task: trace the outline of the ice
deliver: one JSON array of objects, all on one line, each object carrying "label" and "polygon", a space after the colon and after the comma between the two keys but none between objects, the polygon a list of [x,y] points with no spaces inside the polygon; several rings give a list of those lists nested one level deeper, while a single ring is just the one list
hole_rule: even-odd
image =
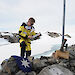
[{"label": "ice", "polygon": [[0,38],[0,46],[8,44],[10,44],[8,41],[2,38]]}]

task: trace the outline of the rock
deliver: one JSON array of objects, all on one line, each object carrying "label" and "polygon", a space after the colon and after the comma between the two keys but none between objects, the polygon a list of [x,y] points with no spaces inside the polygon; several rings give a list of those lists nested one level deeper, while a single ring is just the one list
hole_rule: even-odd
[{"label": "rock", "polygon": [[70,55],[70,59],[75,59],[75,45],[72,45],[68,47],[67,50],[69,51]]},{"label": "rock", "polygon": [[54,65],[46,67],[37,75],[73,75],[73,73],[69,70],[61,66],[57,65]]},{"label": "rock", "polygon": [[52,58],[50,60],[49,58],[47,62],[51,64],[51,65],[57,63],[58,61],[56,59]]},{"label": "rock", "polygon": [[75,60],[71,60],[69,61],[71,66],[75,67]]},{"label": "rock", "polygon": [[18,72],[14,75],[36,75],[36,72],[33,71],[28,73],[27,72],[25,73],[21,71]]},{"label": "rock", "polygon": [[46,59],[47,60],[53,58],[52,56],[48,57],[44,56],[41,56],[40,60]]},{"label": "rock", "polygon": [[0,70],[0,74],[2,71],[3,70]]},{"label": "rock", "polygon": [[4,38],[5,39],[9,41],[7,42],[14,43],[18,43],[18,39],[19,39],[18,33],[14,33],[6,32],[0,32],[0,38]]},{"label": "rock", "polygon": [[66,66],[68,65],[62,62],[60,62],[59,65],[64,67],[68,67]]},{"label": "rock", "polygon": [[19,71],[19,69],[16,63],[14,58],[12,56],[10,59],[3,64],[2,65],[2,70],[3,72],[7,72],[8,74],[12,74],[13,72],[13,74]]},{"label": "rock", "polygon": [[46,60],[34,59],[33,62],[33,66],[35,66],[39,68],[42,67],[46,66],[45,62],[44,61]]},{"label": "rock", "polygon": [[6,73],[1,72],[0,75],[8,75],[10,74]]},{"label": "rock", "polygon": [[0,71],[0,75],[10,75],[7,73],[3,73],[1,69]]},{"label": "rock", "polygon": [[[54,38],[62,36],[60,33],[52,32],[47,32],[48,35]],[[72,37],[68,34],[63,35],[66,36],[69,38],[70,38]]]},{"label": "rock", "polygon": [[53,37],[54,38],[58,37],[62,34],[59,33],[53,32],[47,32],[49,36]]},{"label": "rock", "polygon": [[40,60],[46,64],[48,65],[46,66],[51,65],[57,63],[56,59],[52,58],[54,57],[49,57],[41,56]]},{"label": "rock", "polygon": [[18,37],[17,33],[12,33],[13,37],[10,37],[9,42],[14,43],[18,43],[19,35]]},{"label": "rock", "polygon": [[8,72],[6,73],[11,74],[10,68],[6,65],[8,64],[6,63],[1,67],[3,68],[2,71],[4,72]]},{"label": "rock", "polygon": [[2,38],[3,37],[0,33],[0,38]]},{"label": "rock", "polygon": [[3,71],[1,70],[0,70],[1,73]]},{"label": "rock", "polygon": [[9,40],[9,37],[11,36],[7,35],[3,35],[3,38]]},{"label": "rock", "polygon": [[33,72],[30,72],[26,75],[36,75],[36,72],[32,71]]},{"label": "rock", "polygon": [[71,38],[71,36],[67,34],[63,35],[66,36],[69,38]]},{"label": "rock", "polygon": [[75,69],[74,67],[71,67],[71,71],[74,71]]},{"label": "rock", "polygon": [[25,75],[28,74],[21,71],[18,72],[14,75]]},{"label": "rock", "polygon": [[8,40],[8,42],[14,43],[14,39],[10,36],[9,35],[5,35],[1,38],[3,38]]},{"label": "rock", "polygon": [[2,67],[6,62],[7,64],[8,59],[5,59],[1,64]]},{"label": "rock", "polygon": [[30,56],[29,55],[28,60],[31,62],[33,62],[34,57]]},{"label": "rock", "polygon": [[32,70],[37,71],[35,72],[39,72],[43,67],[47,66],[47,64],[44,64],[46,63],[39,59],[34,59],[32,63]]},{"label": "rock", "polygon": [[[3,61],[1,65],[2,66],[2,70],[0,70],[0,75],[75,75],[75,45],[72,45],[68,47],[68,51],[70,52],[70,59],[65,59],[61,58],[57,59],[54,59],[53,56],[48,57],[44,56],[40,56],[42,57],[40,58],[33,59],[35,58],[30,56],[29,58],[28,56],[28,60],[31,62],[32,68],[31,72],[27,72],[29,73],[25,72],[25,73],[21,71],[23,70],[19,69],[15,60],[13,57],[10,57],[10,58]],[[16,36],[16,35],[17,34],[13,35]]]}]

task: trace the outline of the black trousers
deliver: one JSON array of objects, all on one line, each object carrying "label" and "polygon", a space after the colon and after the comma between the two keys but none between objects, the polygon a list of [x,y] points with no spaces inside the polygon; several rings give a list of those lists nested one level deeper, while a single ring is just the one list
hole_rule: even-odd
[{"label": "black trousers", "polygon": [[21,51],[21,57],[25,58],[24,57],[26,52],[26,58],[31,55],[31,49],[30,51],[26,51],[25,49],[27,45],[26,45],[24,41],[20,43]]}]

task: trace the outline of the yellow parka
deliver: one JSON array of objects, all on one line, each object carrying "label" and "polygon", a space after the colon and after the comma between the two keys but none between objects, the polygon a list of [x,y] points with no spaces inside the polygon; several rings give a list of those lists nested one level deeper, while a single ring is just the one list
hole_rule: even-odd
[{"label": "yellow parka", "polygon": [[33,31],[36,29],[32,26],[30,27],[28,26],[24,23],[20,26],[19,31],[19,42],[22,43],[20,42],[24,41],[26,45],[26,49],[24,50],[29,51],[31,50],[31,41],[28,37],[28,36],[32,36],[37,34]]}]

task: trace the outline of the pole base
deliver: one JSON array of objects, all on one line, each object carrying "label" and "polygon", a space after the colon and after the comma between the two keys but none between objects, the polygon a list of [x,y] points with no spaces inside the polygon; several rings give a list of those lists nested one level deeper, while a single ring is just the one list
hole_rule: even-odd
[{"label": "pole base", "polygon": [[67,51],[63,51],[63,52],[59,50],[55,50],[57,51],[54,53],[53,52],[53,57],[56,59],[60,58],[69,59],[69,52]]}]

